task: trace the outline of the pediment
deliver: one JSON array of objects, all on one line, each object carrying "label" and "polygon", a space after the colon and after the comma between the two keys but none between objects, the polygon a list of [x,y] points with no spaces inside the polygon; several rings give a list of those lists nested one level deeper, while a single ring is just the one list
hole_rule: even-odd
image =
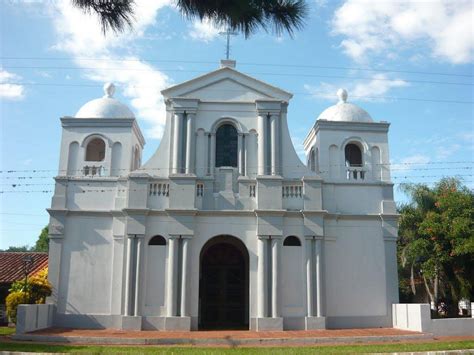
[{"label": "pediment", "polygon": [[275,100],[288,101],[292,96],[292,94],[273,86],[251,77],[231,68],[225,67],[188,81],[161,91],[165,99],[173,97],[193,98],[205,101],[229,101],[242,102],[260,100]]}]

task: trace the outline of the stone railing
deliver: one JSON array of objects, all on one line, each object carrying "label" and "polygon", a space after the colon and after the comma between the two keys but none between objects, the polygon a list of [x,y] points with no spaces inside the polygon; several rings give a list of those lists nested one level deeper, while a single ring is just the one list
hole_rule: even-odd
[{"label": "stone railing", "polygon": [[148,208],[159,209],[168,208],[169,204],[170,188],[170,184],[166,179],[161,181],[153,181],[149,183],[148,192]]},{"label": "stone railing", "polygon": [[169,184],[167,183],[150,183],[149,186],[149,196],[162,196],[169,197]]},{"label": "stone railing", "polygon": [[302,198],[303,196],[303,188],[302,184],[286,184],[284,183],[282,187],[282,198]]},{"label": "stone railing", "polygon": [[104,166],[100,165],[84,165],[82,169],[82,172],[83,176],[90,177],[95,177],[106,176],[106,170]]},{"label": "stone railing", "polygon": [[346,170],[346,179],[349,180],[365,180],[366,176],[366,172],[363,168],[359,167],[347,167]]}]

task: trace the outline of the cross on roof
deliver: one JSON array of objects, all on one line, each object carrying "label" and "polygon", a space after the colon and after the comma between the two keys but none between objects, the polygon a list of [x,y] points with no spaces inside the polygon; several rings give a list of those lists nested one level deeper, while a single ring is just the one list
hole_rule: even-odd
[{"label": "cross on roof", "polygon": [[229,26],[226,31],[223,31],[218,34],[225,35],[226,35],[226,60],[229,60],[230,56],[230,36],[234,36],[238,34],[237,32],[233,32]]}]

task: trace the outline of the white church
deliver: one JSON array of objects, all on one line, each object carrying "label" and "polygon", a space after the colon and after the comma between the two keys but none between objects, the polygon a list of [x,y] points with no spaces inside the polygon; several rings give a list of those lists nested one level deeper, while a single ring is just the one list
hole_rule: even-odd
[{"label": "white church", "polygon": [[388,122],[374,120],[365,110],[349,102],[346,90],[339,90],[334,104],[321,113],[309,130],[304,143],[306,162],[301,162],[292,144],[287,122],[292,94],[235,70],[235,61],[223,60],[219,69],[162,91],[167,113],[163,137],[153,156],[144,164],[141,158],[145,141],[133,111],[113,97],[115,89],[111,83],[104,86],[105,95],[83,105],[75,116],[61,117],[62,133],[59,169],[50,214],[49,279],[53,286],[54,323],[56,327],[179,330],[231,329],[274,330],[379,327],[392,327],[391,305],[398,302],[398,288],[396,255],[397,219],[389,168]]}]

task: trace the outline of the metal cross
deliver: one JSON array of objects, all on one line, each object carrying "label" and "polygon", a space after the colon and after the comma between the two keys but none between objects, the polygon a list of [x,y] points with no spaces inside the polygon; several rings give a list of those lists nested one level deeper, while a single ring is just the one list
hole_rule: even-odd
[{"label": "metal cross", "polygon": [[226,35],[226,60],[229,60],[230,56],[230,36],[232,35],[234,36],[238,34],[237,32],[232,32],[230,27],[228,27],[226,31],[221,32],[218,34],[225,35]]}]

